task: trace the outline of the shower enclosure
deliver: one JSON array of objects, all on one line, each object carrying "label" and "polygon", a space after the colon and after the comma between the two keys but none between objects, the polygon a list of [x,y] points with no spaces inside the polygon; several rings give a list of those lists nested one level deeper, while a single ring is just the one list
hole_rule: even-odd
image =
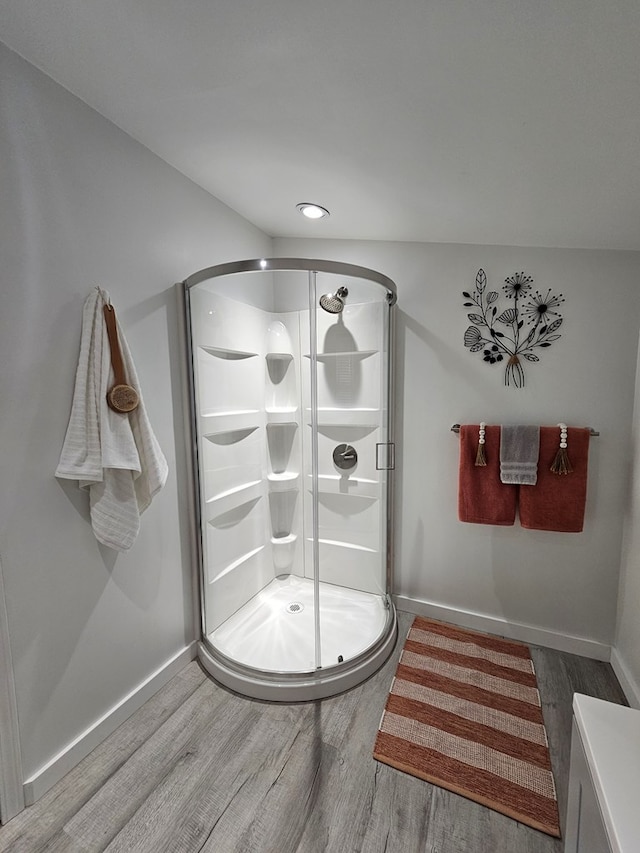
[{"label": "shower enclosure", "polygon": [[194,547],[198,557],[202,631],[198,658],[216,680],[245,695],[268,700],[299,701],[331,695],[361,682],[383,664],[396,638],[396,615],[390,596],[392,471],[395,455],[391,432],[391,352],[396,285],[384,275],[362,267],[330,261],[286,258],[239,261],[201,270],[178,285],[183,298],[190,397],[190,450],[193,459]]}]

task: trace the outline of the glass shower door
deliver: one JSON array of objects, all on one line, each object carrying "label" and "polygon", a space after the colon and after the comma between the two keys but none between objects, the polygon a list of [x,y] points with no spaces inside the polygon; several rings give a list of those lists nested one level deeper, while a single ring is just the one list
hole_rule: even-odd
[{"label": "glass shower door", "polygon": [[197,514],[194,547],[198,554],[202,631],[198,652],[205,669],[229,687],[259,698],[295,700],[327,695],[357,683],[377,668],[391,648],[395,635],[395,614],[388,595],[388,415],[390,295],[395,298],[394,284],[379,274],[349,265],[300,259],[242,261],[199,272],[184,283],[191,390],[191,439]]},{"label": "glass shower door", "polygon": [[388,617],[387,566],[388,469],[391,465],[388,429],[388,380],[389,308],[384,291],[372,282],[318,273],[310,284],[314,308],[309,315],[309,375],[302,392],[309,397],[308,426],[304,433],[305,469],[310,471],[309,489],[305,489],[306,564],[315,581],[318,614],[316,655],[318,666],[326,668],[356,659],[384,632]]}]

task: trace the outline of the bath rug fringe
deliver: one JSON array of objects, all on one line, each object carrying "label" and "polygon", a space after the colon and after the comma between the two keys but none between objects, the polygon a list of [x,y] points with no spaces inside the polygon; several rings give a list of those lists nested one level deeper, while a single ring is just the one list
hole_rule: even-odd
[{"label": "bath rug fringe", "polygon": [[374,746],[374,759],[470,799],[554,837],[560,837],[557,799],[533,663],[527,645],[416,616],[407,638],[390,691]]}]

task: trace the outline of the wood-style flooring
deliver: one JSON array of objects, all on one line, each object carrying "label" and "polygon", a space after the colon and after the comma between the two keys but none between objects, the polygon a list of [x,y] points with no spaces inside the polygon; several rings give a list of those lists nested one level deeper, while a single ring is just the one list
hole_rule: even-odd
[{"label": "wood-style flooring", "polygon": [[[372,758],[372,748],[400,650],[413,616],[402,612],[397,649],[382,669],[364,684],[339,696],[310,703],[287,705],[265,703],[240,697],[215,684],[193,661],[38,802],[0,829],[0,850],[14,853],[117,853],[375,853],[562,853],[562,842],[472,802],[379,763]],[[573,692],[580,692],[626,705],[624,696],[609,664],[532,646],[558,792],[562,829],[565,821]]]}]

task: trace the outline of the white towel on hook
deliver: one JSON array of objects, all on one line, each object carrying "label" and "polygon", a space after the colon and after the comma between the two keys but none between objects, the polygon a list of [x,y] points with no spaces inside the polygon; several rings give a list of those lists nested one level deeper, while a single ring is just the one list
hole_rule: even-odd
[{"label": "white towel on hook", "polygon": [[78,479],[80,487],[89,490],[92,528],[98,541],[118,551],[126,551],[134,544],[140,528],[140,516],[167,480],[168,465],[148,420],[137,376],[126,340],[118,323],[118,334],[127,381],[138,392],[139,406],[128,414],[115,412],[107,406],[106,395],[113,382],[110,350],[103,313],[104,302],[109,300],[108,292],[95,288],[85,300],[80,351],[70,418],[58,466],[55,473],[57,478]]}]

